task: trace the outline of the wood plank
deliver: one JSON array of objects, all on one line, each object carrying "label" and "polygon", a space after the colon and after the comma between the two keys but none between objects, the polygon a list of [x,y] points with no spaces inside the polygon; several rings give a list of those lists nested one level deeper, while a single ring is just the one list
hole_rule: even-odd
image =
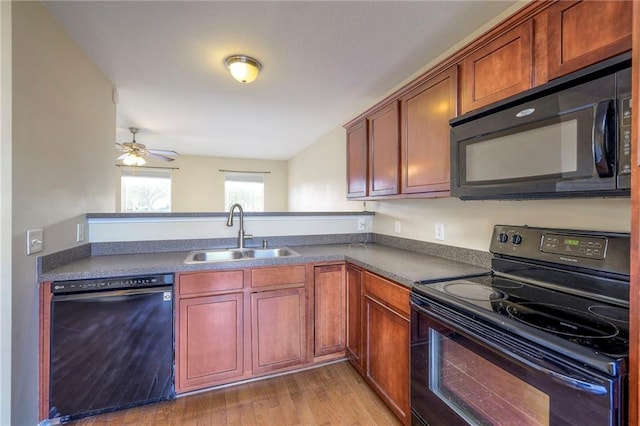
[{"label": "wood plank", "polygon": [[182,397],[175,400],[87,418],[68,423],[72,425],[104,425],[111,424],[160,425],[264,425],[307,424],[400,425],[401,423],[348,362],[344,361],[308,370]]}]

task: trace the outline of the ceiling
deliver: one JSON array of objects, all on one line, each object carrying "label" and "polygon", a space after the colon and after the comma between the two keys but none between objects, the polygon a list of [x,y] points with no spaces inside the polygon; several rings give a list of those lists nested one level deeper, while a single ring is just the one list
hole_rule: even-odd
[{"label": "ceiling", "polygon": [[[117,118],[117,142],[131,141],[127,127],[139,127],[138,141],[150,148],[175,150],[182,154],[265,159],[286,160],[371,106],[395,87],[497,15],[513,5],[513,1],[212,1],[44,1],[44,5],[114,85],[118,91]],[[224,65],[224,59],[231,54],[244,54],[257,58],[264,67],[256,82],[244,85],[233,80]]]}]

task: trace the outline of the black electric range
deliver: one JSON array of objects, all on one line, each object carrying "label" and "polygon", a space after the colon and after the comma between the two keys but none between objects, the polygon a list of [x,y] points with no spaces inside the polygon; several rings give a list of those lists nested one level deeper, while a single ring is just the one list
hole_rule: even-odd
[{"label": "black electric range", "polygon": [[619,234],[509,226],[496,226],[491,244],[493,255],[491,275],[436,283],[422,282],[413,286],[414,293],[435,296],[488,322],[564,354],[569,353],[596,368],[611,374],[619,374],[628,355],[629,311],[629,234]]},{"label": "black electric range", "polygon": [[[608,424],[620,424],[625,415],[626,381],[629,346],[629,234],[496,225],[489,245],[493,256],[491,273],[483,276],[416,283],[412,289],[412,406],[414,417],[438,424],[429,414],[442,402],[441,394],[433,391],[437,377],[433,366],[439,365],[437,371],[446,371],[453,361],[442,364],[433,363],[440,356],[452,356],[440,340],[445,339],[480,354],[489,351],[484,357],[493,368],[512,370],[522,383],[548,390],[548,397],[553,403],[546,414],[567,420],[580,413],[565,408],[591,398],[603,407],[602,420]],[[446,408],[441,409],[442,418],[455,423],[457,416],[472,424],[483,415],[459,415],[466,410],[458,407],[452,410],[458,414],[448,417]],[[554,382],[564,382],[567,387],[563,390],[552,390]],[[446,401],[450,409],[456,404]],[[577,393],[573,399],[568,396]]]}]

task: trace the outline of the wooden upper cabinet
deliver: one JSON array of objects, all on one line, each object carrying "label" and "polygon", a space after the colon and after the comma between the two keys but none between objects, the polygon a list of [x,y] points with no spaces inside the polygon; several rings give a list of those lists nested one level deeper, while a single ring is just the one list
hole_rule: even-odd
[{"label": "wooden upper cabinet", "polygon": [[413,193],[444,192],[449,191],[450,171],[450,131],[449,120],[457,115],[457,67],[453,66],[423,83],[405,95],[401,99],[402,122],[401,127],[401,153],[402,193]]},{"label": "wooden upper cabinet", "polygon": [[529,20],[508,31],[464,58],[461,63],[461,113],[465,113],[490,104],[529,89],[533,86],[533,62],[534,50],[533,21]]},{"label": "wooden upper cabinet", "polygon": [[633,1],[560,1],[548,9],[548,67],[550,79],[564,75],[627,51],[631,50],[632,14]]},{"label": "wooden upper cabinet", "polygon": [[398,194],[399,186],[399,104],[396,100],[371,115],[368,119],[369,141],[369,195],[374,196]]},{"label": "wooden upper cabinet", "polygon": [[368,195],[368,150],[367,127],[366,119],[364,119],[347,129],[347,198],[351,198],[364,197]]}]

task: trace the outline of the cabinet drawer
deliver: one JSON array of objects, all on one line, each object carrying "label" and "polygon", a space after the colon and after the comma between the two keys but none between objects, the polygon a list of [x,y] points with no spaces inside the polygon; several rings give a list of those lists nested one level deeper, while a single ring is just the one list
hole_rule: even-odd
[{"label": "cabinet drawer", "polygon": [[241,290],[243,287],[243,270],[235,270],[233,271],[227,271],[205,272],[180,274],[179,279],[179,294],[183,295],[205,293],[233,290]]},{"label": "cabinet drawer", "polygon": [[364,273],[364,288],[365,294],[373,297],[383,304],[407,316],[408,318],[410,312],[409,301],[409,290],[393,282],[367,272]]},{"label": "cabinet drawer", "polygon": [[285,285],[290,286],[294,284],[304,285],[306,280],[305,267],[304,265],[300,265],[296,266],[251,269],[251,288],[259,288]]}]

